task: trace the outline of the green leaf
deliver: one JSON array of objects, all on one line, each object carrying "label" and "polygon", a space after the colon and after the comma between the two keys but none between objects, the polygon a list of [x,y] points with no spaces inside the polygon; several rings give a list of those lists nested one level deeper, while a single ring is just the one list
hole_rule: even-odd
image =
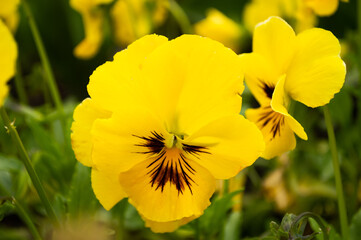
[{"label": "green leaf", "polygon": [[[144,228],[144,223],[135,207],[130,204],[127,204],[125,211],[124,218],[125,221],[124,222],[125,228],[134,231],[139,230],[143,228]],[[123,201],[127,201],[126,198],[125,200],[121,200]]]},{"label": "green leaf", "polygon": [[232,212],[227,220],[226,224],[224,228],[224,240],[238,240],[240,236],[241,217],[241,213],[238,211],[236,212]]},{"label": "green leaf", "polygon": [[356,240],[360,239],[361,233],[361,208],[360,208],[357,213],[353,216],[349,231],[350,231],[350,240]]},{"label": "green leaf", "polygon": [[210,207],[206,209],[204,213],[199,220],[202,231],[210,236],[212,236],[220,232],[223,227],[223,225],[225,221],[227,213],[232,207],[234,203],[233,204],[232,198],[238,194],[242,193],[242,189],[234,192],[224,195],[224,196],[213,201]]},{"label": "green leaf", "polygon": [[81,217],[81,215],[85,213],[89,216],[95,213],[95,209],[97,202],[91,186],[90,168],[83,166],[79,161],[76,165],[75,170],[71,184],[70,189],[68,201],[68,207],[69,213],[71,218],[77,218]]},{"label": "green leaf", "polygon": [[[319,240],[323,240],[324,238],[323,233],[321,229],[315,220],[311,218],[308,219],[311,227],[315,232],[319,232],[319,234],[315,236],[315,239]],[[328,234],[329,240],[341,240],[341,238],[339,234],[336,231],[333,226],[329,225],[327,225],[328,230],[329,228]]]},{"label": "green leaf", "polygon": [[22,164],[17,158],[5,156],[6,155],[0,155],[0,171],[17,172],[21,170],[22,166]]},{"label": "green leaf", "polygon": [[9,200],[7,200],[3,202],[0,206],[0,221],[2,221],[5,216],[6,215],[10,212],[12,212],[15,207],[13,203]]}]

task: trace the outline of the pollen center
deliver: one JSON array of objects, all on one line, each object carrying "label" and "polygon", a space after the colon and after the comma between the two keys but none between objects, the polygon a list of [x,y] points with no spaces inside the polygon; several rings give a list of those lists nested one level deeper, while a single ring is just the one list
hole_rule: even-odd
[{"label": "pollen center", "polygon": [[199,158],[200,153],[209,154],[206,147],[190,145],[181,143],[178,137],[172,134],[172,139],[165,139],[162,134],[152,131],[148,137],[132,135],[138,138],[142,141],[135,145],[144,148],[144,151],[137,152],[140,154],[146,154],[150,162],[147,166],[147,174],[150,178],[149,185],[156,190],[164,191],[164,187],[168,184],[175,186],[178,191],[178,194],[183,194],[186,189],[189,189],[190,193],[193,194],[192,189],[192,185],[197,183],[192,179],[196,173],[195,169],[191,165],[193,161],[189,159],[191,156]]}]

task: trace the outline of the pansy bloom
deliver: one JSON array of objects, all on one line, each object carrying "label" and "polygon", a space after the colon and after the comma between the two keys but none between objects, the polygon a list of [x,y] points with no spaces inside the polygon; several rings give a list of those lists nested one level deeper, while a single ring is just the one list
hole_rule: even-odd
[{"label": "pansy bloom", "polygon": [[[339,4],[339,0],[303,0],[306,6],[313,10],[317,15],[322,16],[327,16],[331,15],[335,13],[337,9]],[[348,0],[342,0],[340,1],[347,2],[348,2]]]},{"label": "pansy bloom", "polygon": [[80,13],[82,17],[84,28],[85,38],[75,47],[74,51],[74,55],[79,58],[84,59],[88,59],[94,56],[98,51],[100,47],[103,40],[103,29],[104,13],[100,7],[100,5],[105,4],[109,4],[114,0],[70,0],[71,7]]},{"label": "pansy bloom", "polygon": [[253,32],[256,25],[272,16],[277,16],[289,19],[293,22],[296,32],[300,32],[307,29],[314,27],[317,23],[317,19],[315,15],[311,9],[305,4],[305,0],[253,0],[246,4],[243,16],[245,26],[249,32]]},{"label": "pansy bloom", "polygon": [[0,75],[0,108],[3,104],[4,100],[7,95],[9,90],[7,85],[7,81],[11,79],[15,74],[17,54],[17,46],[15,41],[10,31],[6,25],[0,20],[0,70],[1,68]]},{"label": "pansy bloom", "polygon": [[327,104],[333,97],[335,93],[339,92],[345,80],[346,68],[344,63],[340,57],[340,45],[338,40],[331,32],[316,28],[304,31],[296,36],[292,28],[283,20],[277,17],[272,17],[256,26],[253,38],[253,53],[240,55],[246,70],[245,79],[248,86],[260,105],[258,109],[250,109],[246,111],[246,117],[257,124],[263,134],[266,145],[263,157],[268,159],[295,148],[296,142],[294,132],[302,139],[307,140],[307,136],[303,128],[288,112],[288,106],[291,98],[313,108]]},{"label": "pansy bloom", "polygon": [[96,196],[105,209],[110,209],[124,197],[128,197],[130,203],[136,207],[148,227],[157,232],[173,231],[178,227],[200,216],[210,203],[209,200],[215,189],[215,179],[227,179],[236,175],[239,171],[253,163],[260,155],[264,148],[262,135],[255,125],[240,115],[243,86],[243,77],[241,61],[235,53],[221,44],[208,38],[192,35],[184,35],[171,41],[162,36],[148,35],[128,46],[128,48],[116,54],[112,62],[108,62],[97,68],[91,76],[88,88],[89,98],[85,99],[75,110],[72,128],[72,145],[77,159],[86,166],[92,167],[92,186]]},{"label": "pansy bloom", "polygon": [[235,22],[216,9],[209,9],[207,12],[206,18],[200,21],[194,25],[195,33],[202,36],[207,37],[220,42],[226,46],[232,49],[236,52],[238,52],[240,45],[242,34],[242,28]]},{"label": "pansy bloom", "polygon": [[118,0],[114,5],[111,12],[112,17],[114,25],[114,30],[115,38],[118,44],[127,46],[134,41],[141,37],[151,33],[155,27],[158,27],[165,19],[167,15],[167,8],[168,0]]},{"label": "pansy bloom", "polygon": [[0,17],[12,32],[15,32],[17,28],[19,20],[18,7],[20,0],[1,0],[0,3]]}]

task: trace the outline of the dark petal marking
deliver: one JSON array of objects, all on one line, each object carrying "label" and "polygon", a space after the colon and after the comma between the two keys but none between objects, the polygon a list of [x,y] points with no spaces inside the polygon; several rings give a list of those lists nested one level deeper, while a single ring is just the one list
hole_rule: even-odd
[{"label": "dark petal marking", "polygon": [[266,95],[269,99],[272,99],[272,97],[275,87],[274,85],[270,83],[266,83],[265,81],[258,79],[260,83],[259,86],[260,87],[262,88]]},{"label": "dark petal marking", "polygon": [[142,140],[142,142],[134,145],[140,147],[144,147],[145,151],[136,152],[142,154],[147,154],[152,161],[146,168],[150,168],[147,174],[151,179],[150,181],[151,187],[155,187],[155,191],[159,189],[162,193],[167,182],[174,185],[178,191],[178,195],[184,193],[187,186],[192,195],[192,183],[196,184],[192,177],[196,172],[194,168],[189,164],[189,160],[186,156],[189,154],[198,158],[201,153],[210,154],[205,147],[186,144],[182,144],[182,151],[180,150],[178,157],[171,157],[167,156],[167,149],[164,143],[165,139],[162,134],[152,131],[150,136],[147,137],[132,135]]},{"label": "dark petal marking", "polygon": [[272,140],[277,136],[275,135],[281,136],[281,128],[284,123],[284,116],[281,114],[273,111],[271,107],[272,106],[269,106],[264,108],[267,110],[263,113],[261,115],[258,119],[258,126],[260,126],[262,128],[266,127],[269,123],[272,126],[270,132],[272,135],[271,141]]}]

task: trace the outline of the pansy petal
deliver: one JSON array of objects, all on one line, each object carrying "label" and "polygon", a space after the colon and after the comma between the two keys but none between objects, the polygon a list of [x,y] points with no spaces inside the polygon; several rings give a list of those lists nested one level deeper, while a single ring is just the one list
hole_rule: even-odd
[{"label": "pansy petal", "polygon": [[104,18],[103,13],[98,9],[94,11],[87,11],[82,13],[82,17],[84,25],[85,31],[85,38],[75,47],[74,51],[74,55],[79,58],[84,59],[88,59],[93,57],[98,51],[101,45],[103,38],[103,24]]},{"label": "pansy petal", "polygon": [[277,83],[279,77],[272,67],[271,63],[267,59],[261,55],[256,53],[249,53],[245,54],[241,54],[240,57],[243,66],[245,70],[245,79],[246,83],[253,95],[257,100],[261,106],[269,105],[271,100],[273,91]]},{"label": "pansy petal", "polygon": [[297,36],[297,51],[291,65],[287,72],[287,78],[285,84],[285,89],[292,98],[310,107],[317,107],[327,104],[333,97],[335,93],[339,92],[344,83],[346,71],[346,66],[339,56],[340,52],[340,45],[338,40],[331,32],[321,29],[314,29],[307,30]]},{"label": "pansy petal", "polygon": [[141,67],[147,56],[158,47],[168,41],[166,37],[154,35],[148,35],[134,42],[133,44],[129,45],[127,49],[115,54],[113,62],[107,62],[96,69],[90,77],[90,81],[88,85],[88,90],[89,94],[98,104],[111,111],[118,108],[120,102],[129,104],[133,102],[139,101],[139,93],[134,90],[139,87],[137,87],[138,82],[136,78]]},{"label": "pansy petal", "polygon": [[214,8],[207,9],[206,18],[196,23],[194,26],[195,33],[202,36],[207,37],[220,42],[226,46],[230,48],[236,52],[238,52],[241,38],[242,34],[242,30],[240,26],[221,12]]},{"label": "pansy petal", "polygon": [[15,73],[17,54],[17,46],[15,41],[11,33],[5,24],[0,19],[0,57],[1,55],[0,62],[0,107],[2,106],[5,98],[8,93],[8,87],[6,84],[8,80],[13,77]]},{"label": "pansy petal", "polygon": [[109,118],[111,115],[111,113],[95,105],[93,99],[88,98],[78,105],[74,111],[73,117],[74,119],[71,129],[72,130],[71,139],[72,147],[74,151],[77,160],[86,166],[92,166],[93,164],[91,157],[92,149],[93,145],[91,131],[93,124],[96,119],[100,119]]},{"label": "pansy petal", "polygon": [[[158,166],[150,165],[153,159],[149,159],[139,163],[129,170],[120,174],[119,180],[125,192],[127,193],[131,203],[135,206],[139,213],[147,219],[157,222],[166,222],[179,220],[203,214],[203,212],[210,204],[209,200],[215,189],[215,180],[209,172],[194,161],[188,160],[188,169],[185,162],[181,163],[176,159],[168,159],[168,168],[164,168],[159,174],[161,175],[160,179],[167,177],[171,170],[172,181],[167,182],[161,187],[158,182],[152,183],[152,170]],[[184,184],[180,192],[175,183]],[[183,180],[186,175],[189,185]]]},{"label": "pansy petal", "polygon": [[289,65],[295,48],[295,34],[291,26],[286,22],[282,19],[278,17],[270,17],[265,21],[257,25],[254,32],[253,41],[253,52],[263,55],[268,61],[272,63],[275,70],[279,75],[283,74]]},{"label": "pansy petal", "polygon": [[91,177],[92,187],[95,195],[99,201],[106,210],[110,210],[114,205],[124,198],[127,197],[126,193],[124,192],[119,182],[118,176],[111,175],[101,172],[94,168],[92,168]]},{"label": "pansy petal", "polygon": [[268,107],[262,107],[255,109],[248,109],[246,112],[246,116],[250,121],[254,122],[261,131],[265,142],[265,150],[262,154],[262,157],[266,159],[270,159],[283,153],[294,149],[296,145],[296,140],[293,132],[282,114],[273,111],[269,105]]},{"label": "pansy petal", "polygon": [[312,9],[317,15],[322,16],[327,16],[331,15],[336,12],[337,8],[338,8],[339,0],[305,0],[305,2],[306,6]]},{"label": "pansy petal", "polygon": [[284,115],[286,123],[299,137],[305,140],[307,140],[307,135],[304,130],[300,123],[291,116],[288,112],[286,108],[288,105],[289,99],[285,92],[284,87],[286,76],[287,75],[283,75],[278,82],[275,89],[271,102],[271,106],[272,110],[281,114]]},{"label": "pansy petal", "polygon": [[179,220],[172,221],[168,222],[158,222],[150,220],[142,216],[142,217],[145,222],[145,226],[150,228],[153,232],[157,233],[172,232],[174,231],[181,226],[186,224],[191,221],[197,218],[197,216],[186,217]]},{"label": "pansy petal", "polygon": [[140,162],[148,158],[147,150],[142,147],[143,141],[143,137],[151,136],[152,132],[159,134],[165,137],[168,134],[165,130],[161,122],[146,108],[134,106],[124,106],[124,110],[114,113],[110,119],[100,120],[99,119],[95,122],[92,130],[92,134],[94,138],[93,152],[92,157],[94,164],[99,170],[109,174],[117,175],[121,172],[128,170]]},{"label": "pansy petal", "polygon": [[113,20],[114,27],[114,31],[117,42],[121,45],[127,45],[131,43],[137,39],[147,34],[151,33],[153,21],[151,23],[149,17],[150,13],[148,8],[147,10],[147,1],[141,0],[130,1],[126,0],[118,0],[114,5],[111,11],[111,15]]},{"label": "pansy petal", "polygon": [[193,135],[184,140],[187,145],[204,146],[204,151],[197,154],[188,153],[189,157],[192,157],[195,161],[208,170],[209,170],[216,179],[227,179],[234,176],[244,168],[249,166],[260,156],[264,149],[264,144],[261,133],[257,128],[256,125],[245,119],[240,115],[234,115],[221,118],[210,123],[202,128]]},{"label": "pansy petal", "polygon": [[222,116],[232,113],[239,112],[241,108],[241,99],[240,95],[243,90],[243,72],[240,59],[233,51],[225,47],[221,44],[213,40],[195,35],[185,35],[173,40],[159,48],[151,54],[143,65],[141,78],[146,89],[146,94],[151,104],[151,108],[167,121],[169,131],[177,133],[177,129],[181,129],[190,135],[202,126]]}]

